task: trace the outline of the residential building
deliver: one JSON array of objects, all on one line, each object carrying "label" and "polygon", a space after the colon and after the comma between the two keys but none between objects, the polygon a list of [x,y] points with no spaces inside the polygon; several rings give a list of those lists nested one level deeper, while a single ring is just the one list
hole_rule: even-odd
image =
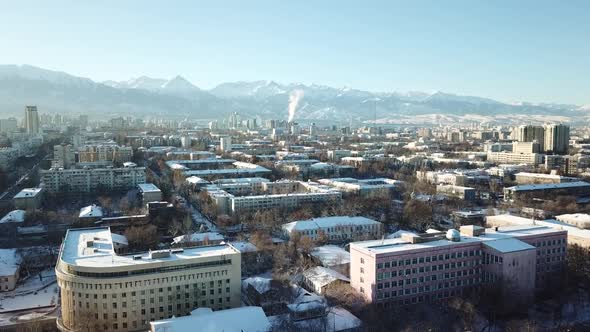
[{"label": "residential building", "polygon": [[403,181],[385,178],[362,179],[348,178],[332,178],[330,179],[321,179],[317,181],[320,183],[329,186],[346,193],[351,193],[365,198],[370,197],[390,197],[392,193],[400,191],[404,185]]},{"label": "residential building", "polygon": [[65,169],[69,168],[75,164],[75,154],[73,146],[68,144],[62,144],[60,145],[55,145],[53,151],[52,168],[65,168]]},{"label": "residential building", "polygon": [[546,150],[545,143],[545,130],[542,126],[530,125],[521,125],[515,129],[515,134],[514,132],[513,138],[520,142],[535,142],[539,143],[539,149],[542,153]]},{"label": "residential building", "polygon": [[40,128],[38,111],[36,106],[26,106],[25,109],[25,128],[27,133],[31,135],[35,135],[40,133]]},{"label": "residential building", "polygon": [[532,184],[520,185],[504,188],[504,200],[530,199],[535,198],[550,198],[555,197],[558,195],[571,195],[578,196],[588,194],[590,191],[590,183],[579,181],[572,182],[568,182],[544,184]]},{"label": "residential building", "polygon": [[551,152],[555,154],[566,154],[569,148],[570,128],[568,125],[560,124],[549,124],[544,126],[544,140],[545,150]]},{"label": "residential building", "polygon": [[231,136],[223,136],[225,137],[220,137],[220,148],[221,152],[227,153],[232,151],[232,140]]},{"label": "residential building", "polygon": [[116,190],[129,190],[146,181],[145,167],[124,167],[122,168],[102,168],[92,169],[88,168],[56,169],[44,170],[40,171],[41,175],[41,181],[48,193],[54,194],[61,193],[86,193],[99,190],[115,191]]},{"label": "residential building", "polygon": [[526,153],[504,152],[487,152],[487,161],[498,164],[528,164],[536,166],[543,163],[543,154],[533,153]]},{"label": "residential building", "polygon": [[525,172],[520,172],[515,174],[516,182],[518,185],[527,184],[550,184],[570,182],[575,182],[580,180],[578,178],[572,177],[561,176],[554,173],[550,174],[535,173]]},{"label": "residential building", "polygon": [[196,308],[207,307],[216,310],[240,307],[240,253],[230,245],[226,244],[192,248],[152,251],[145,253],[130,255],[120,255],[116,253],[113,237],[108,227],[73,229],[68,230],[61,248],[55,270],[60,291],[61,307],[61,315],[56,323],[61,331],[71,331],[83,328],[106,331],[144,331],[150,328],[149,322],[187,315]]},{"label": "residential building", "polygon": [[349,284],[350,282],[349,278],[336,271],[325,267],[317,266],[312,268],[305,270],[302,275],[302,279],[301,283],[304,288],[308,290],[317,294],[323,295],[328,287],[334,284],[339,283]]},{"label": "residential building", "polygon": [[11,117],[11,118],[4,119],[0,119],[0,133],[10,133],[17,132],[18,130],[18,122],[16,118]]}]

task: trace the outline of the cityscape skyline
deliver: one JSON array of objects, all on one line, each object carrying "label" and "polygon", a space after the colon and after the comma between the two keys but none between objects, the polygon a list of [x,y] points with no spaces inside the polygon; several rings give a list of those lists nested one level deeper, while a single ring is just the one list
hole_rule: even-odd
[{"label": "cityscape skyline", "polygon": [[[0,63],[24,63],[73,73],[99,81],[111,79],[123,80],[144,75],[169,78],[179,74],[205,90],[223,82],[260,80],[312,83],[339,87],[346,86],[373,91],[447,91],[462,95],[484,96],[506,102],[521,101],[590,104],[583,91],[588,91],[584,78],[588,76],[587,55],[590,47],[581,41],[590,27],[583,14],[588,4],[583,2],[560,7],[547,2],[505,3],[505,6],[457,1],[446,5],[423,3],[409,6],[396,3],[376,3],[372,6],[347,6],[340,8],[329,2],[314,5],[312,11],[306,2],[280,5],[258,2],[245,7],[237,3],[205,4],[178,3],[175,7],[153,4],[139,7],[134,1],[105,7],[89,4],[17,4],[3,11],[0,17],[10,38],[4,42],[5,50],[0,56]],[[63,22],[47,21],[59,12],[69,18]],[[218,25],[218,17],[225,17],[223,26]],[[26,19],[28,25],[18,24]]]}]

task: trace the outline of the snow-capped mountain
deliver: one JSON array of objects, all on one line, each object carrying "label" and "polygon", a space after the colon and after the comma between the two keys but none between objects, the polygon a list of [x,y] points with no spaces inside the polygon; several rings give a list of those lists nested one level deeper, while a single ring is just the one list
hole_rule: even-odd
[{"label": "snow-capped mountain", "polygon": [[156,114],[170,116],[202,118],[220,118],[231,112],[238,112],[246,117],[272,118],[276,119],[287,118],[287,107],[290,93],[295,90],[303,90],[303,96],[295,116],[296,120],[322,120],[334,122],[371,121],[376,119],[380,123],[410,123],[414,121],[473,121],[497,119],[561,119],[558,121],[589,121],[590,112],[586,115],[579,111],[590,111],[590,106],[532,103],[522,102],[509,104],[482,97],[464,96],[442,92],[427,93],[414,91],[405,93],[395,92],[373,92],[355,89],[350,87],[336,88],[324,85],[295,83],[284,84],[273,81],[230,82],[221,84],[210,90],[202,90],[181,76],[165,79],[144,76],[120,82],[110,81],[98,83],[89,79],[31,66],[0,65],[0,113],[22,114],[23,105],[36,104],[43,111],[50,112],[95,113],[104,116],[110,114]]},{"label": "snow-capped mountain", "polygon": [[181,76],[178,75],[170,79],[152,78],[145,76],[129,79],[131,80],[116,82],[118,81],[106,81],[101,83],[119,89],[137,89],[173,95],[176,94],[184,95],[201,92],[201,90],[190,82]]}]

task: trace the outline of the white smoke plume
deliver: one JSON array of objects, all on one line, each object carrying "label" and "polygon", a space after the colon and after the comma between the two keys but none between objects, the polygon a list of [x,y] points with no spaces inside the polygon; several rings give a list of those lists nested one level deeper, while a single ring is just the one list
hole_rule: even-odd
[{"label": "white smoke plume", "polygon": [[292,122],[294,119],[295,114],[298,104],[300,100],[304,95],[304,94],[303,90],[298,89],[291,91],[289,98],[288,112],[289,112],[288,122]]}]

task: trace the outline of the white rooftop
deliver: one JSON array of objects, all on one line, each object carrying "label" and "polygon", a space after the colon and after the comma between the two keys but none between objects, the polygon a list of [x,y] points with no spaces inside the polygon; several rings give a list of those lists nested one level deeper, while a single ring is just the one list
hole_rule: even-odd
[{"label": "white rooftop", "polygon": [[0,249],[0,277],[6,276],[10,276],[15,274],[18,268],[19,262],[20,264],[20,259],[17,254],[16,249],[10,248],[12,249]]},{"label": "white rooftop", "polygon": [[577,181],[573,182],[569,182],[550,184],[530,184],[513,186],[508,188],[509,190],[518,191],[544,190],[553,189],[562,189],[575,188],[586,187],[590,188],[590,183],[582,181]]},{"label": "white rooftop", "polygon": [[176,237],[173,239],[173,243],[194,242],[202,242],[206,240],[213,241],[223,241],[224,239],[223,235],[220,234],[216,232],[205,232],[201,233],[193,233],[189,235],[184,235]]},{"label": "white rooftop", "polygon": [[161,190],[155,185],[151,183],[140,183],[142,184],[138,184],[138,188],[139,188],[141,192],[145,193],[154,192],[161,192]]},{"label": "white rooftop", "polygon": [[81,267],[97,268],[104,267],[127,267],[141,265],[150,265],[178,260],[227,255],[238,253],[238,251],[230,245],[224,244],[191,248],[186,248],[175,252],[173,249],[168,257],[158,258],[152,258],[149,252],[143,253],[139,255],[118,255],[114,252],[113,239],[109,227],[98,227],[94,228],[69,229],[66,234],[60,254],[60,260],[68,264]]},{"label": "white rooftop", "polygon": [[531,250],[536,248],[526,243],[515,238],[507,238],[505,239],[501,239],[494,241],[488,241],[483,244],[494,249],[502,253],[514,252],[526,250]]},{"label": "white rooftop", "polygon": [[350,244],[351,250],[355,249],[367,251],[376,254],[383,254],[413,250],[438,248],[448,246],[452,246],[465,245],[479,243],[486,243],[506,239],[512,239],[516,237],[522,237],[531,235],[546,234],[556,232],[557,230],[548,226],[527,224],[520,226],[507,226],[499,227],[497,231],[493,229],[486,229],[485,233],[479,236],[467,236],[462,233],[458,242],[449,240],[442,236],[441,239],[418,243],[412,243],[400,238],[354,242]]},{"label": "white rooftop", "polygon": [[38,187],[36,188],[25,188],[18,193],[14,196],[14,199],[25,198],[34,197],[38,195],[43,189]]},{"label": "white rooftop", "polygon": [[324,217],[292,222],[282,225],[283,229],[288,232],[296,231],[311,230],[330,227],[343,226],[379,225],[379,222],[368,218],[357,216],[352,217],[348,216],[334,216],[332,217]]},{"label": "white rooftop", "polygon": [[325,245],[317,247],[312,250],[311,255],[315,257],[321,261],[323,266],[333,266],[342,264],[346,264],[350,263],[350,253],[338,246],[334,245]]},{"label": "white rooftop", "polygon": [[246,306],[237,308],[214,311],[202,309],[193,311],[192,315],[150,322],[153,332],[186,332],[191,331],[212,332],[265,332],[270,331],[271,326],[269,321],[261,307]]},{"label": "white rooftop", "polygon": [[93,204],[82,208],[81,210],[80,208],[79,218],[100,218],[103,216],[103,212],[101,207]]},{"label": "white rooftop", "polygon": [[20,223],[24,222],[26,212],[23,210],[13,210],[5,215],[1,220],[0,218],[0,224],[7,223]]}]

